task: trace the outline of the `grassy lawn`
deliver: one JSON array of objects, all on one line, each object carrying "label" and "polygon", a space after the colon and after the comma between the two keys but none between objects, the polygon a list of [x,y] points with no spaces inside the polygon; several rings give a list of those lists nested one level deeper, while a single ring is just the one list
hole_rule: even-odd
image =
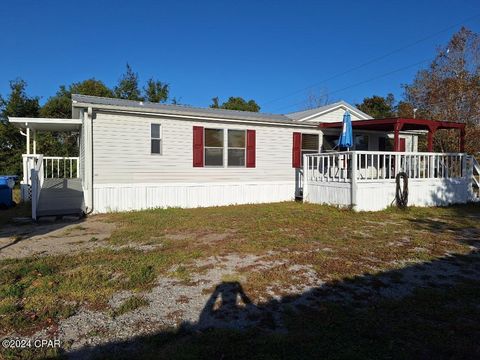
[{"label": "grassy lawn", "polygon": [[[146,305],[145,300],[135,296],[126,301],[116,313],[109,309],[108,298],[125,289],[136,294],[151,289],[159,276],[174,278],[187,285],[194,274],[205,272],[209,268],[201,265],[201,260],[213,257],[222,258],[229,254],[261,256],[271,266],[261,269],[250,266],[239,267],[230,280],[240,280],[243,289],[252,301],[273,307],[271,291],[282,297],[293,296],[289,285],[302,281],[306,267],[314,270],[318,277],[333,287],[359,282],[366,276],[374,277],[387,273],[393,278],[403,269],[419,262],[434,262],[452,253],[468,262],[480,232],[480,208],[472,205],[444,208],[413,208],[403,211],[395,209],[372,213],[355,213],[330,207],[291,202],[287,203],[195,209],[171,209],[99,215],[103,221],[116,223],[118,228],[107,241],[108,247],[74,254],[6,260],[0,262],[0,336],[14,333],[27,335],[58,322],[85,308],[108,311],[115,316]],[[459,279],[458,284],[439,289],[419,289],[404,299],[384,300],[366,307],[344,306],[327,301],[318,309],[291,313],[287,318],[288,335],[274,334],[252,330],[245,332],[214,330],[192,334],[170,330],[140,339],[146,346],[140,356],[154,358],[306,358],[324,355],[328,358],[466,358],[480,356],[474,340],[480,335],[478,299],[480,295],[480,284],[474,281]],[[298,271],[287,270],[293,265],[298,266]]]}]

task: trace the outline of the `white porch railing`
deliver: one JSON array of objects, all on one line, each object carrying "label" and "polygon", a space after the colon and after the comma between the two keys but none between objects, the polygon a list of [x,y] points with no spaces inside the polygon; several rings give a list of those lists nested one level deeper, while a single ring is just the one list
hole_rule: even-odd
[{"label": "white porch railing", "polygon": [[349,182],[353,179],[357,181],[371,181],[393,179],[399,172],[404,172],[412,179],[457,178],[466,176],[466,154],[458,153],[410,153],[388,152],[358,151],[326,153],[308,155],[304,156],[304,175],[308,181],[323,182]]},{"label": "white porch railing", "polygon": [[351,179],[352,171],[351,166],[352,164],[353,152],[336,152],[334,153],[315,154],[309,155],[304,155],[304,168],[303,170],[304,180],[319,182],[349,182]]},{"label": "white porch railing", "polygon": [[[396,176],[400,173],[406,173],[408,177],[409,197],[409,204],[416,206],[428,206],[461,203],[475,200],[472,185],[478,179],[474,179],[474,163],[469,155],[461,153],[381,152],[361,151],[349,151],[304,155],[303,179],[303,197],[304,201],[342,206],[349,206],[358,210],[378,210],[386,208],[395,202],[396,196]],[[477,170],[480,175],[480,165]]]},{"label": "white porch railing", "polygon": [[79,157],[53,157],[49,156],[43,158],[44,164],[45,178],[79,178]]},{"label": "white porch railing", "polygon": [[44,178],[77,178],[80,176],[79,161],[79,157],[59,157],[45,156],[38,154],[23,154],[23,179],[21,183],[22,200],[28,200],[32,199],[31,193],[33,182],[31,177],[32,171],[35,168],[40,157],[42,157],[42,166],[44,173]]}]

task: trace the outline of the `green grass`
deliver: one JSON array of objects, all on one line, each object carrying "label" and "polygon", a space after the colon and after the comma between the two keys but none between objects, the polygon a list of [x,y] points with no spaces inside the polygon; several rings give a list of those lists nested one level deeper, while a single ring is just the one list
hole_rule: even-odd
[{"label": "green grass", "polygon": [[115,317],[122,315],[144,306],[146,306],[150,303],[147,300],[142,297],[136,296],[132,296],[126,300],[117,308],[112,311],[112,316]]},{"label": "green grass", "polygon": [[[99,220],[113,222],[118,225],[108,242],[113,245],[160,245],[153,250],[142,251],[131,248],[112,249],[101,248],[81,253],[0,261],[0,335],[16,332],[28,334],[74,314],[82,306],[98,309],[108,309],[108,300],[114,293],[122,290],[145,291],[155,285],[158,276],[171,276],[187,281],[197,270],[195,260],[234,253],[262,255],[271,260],[284,260],[293,264],[310,265],[317,271],[319,277],[328,281],[337,281],[372,272],[372,265],[380,271],[387,271],[403,266],[400,262],[428,261],[444,256],[446,252],[466,254],[471,251],[465,235],[466,230],[478,235],[480,231],[480,209],[473,205],[443,208],[411,208],[404,211],[392,208],[382,212],[368,213],[357,213],[332,207],[289,202],[276,204],[234,206],[199,209],[172,209],[110,214],[98,216]],[[245,280],[241,285],[252,299],[264,295],[266,287],[273,282],[286,287],[293,281],[290,273],[281,268],[276,267],[260,272],[243,269],[230,277]],[[403,238],[409,239],[403,246],[391,246]],[[413,252],[414,247],[426,248],[428,252]],[[317,250],[329,248],[331,252]]]}]

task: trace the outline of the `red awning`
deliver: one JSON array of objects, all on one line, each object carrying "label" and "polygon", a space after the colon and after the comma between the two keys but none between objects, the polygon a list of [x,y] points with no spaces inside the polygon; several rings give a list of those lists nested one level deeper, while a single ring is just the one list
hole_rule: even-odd
[{"label": "red awning", "polygon": [[[442,129],[456,129],[460,131],[460,151],[463,152],[464,150],[465,124],[456,122],[430,120],[424,119],[402,118],[387,118],[383,119],[373,119],[352,121],[352,129],[375,130],[389,132],[394,132],[395,137],[394,146],[395,151],[399,151],[399,142],[398,137],[400,131],[417,130],[428,130],[428,150],[433,151],[433,138],[436,131]],[[340,128],[344,125],[342,122],[335,122],[333,123],[320,123],[319,128]]]},{"label": "red awning", "polygon": [[[400,125],[403,130],[427,130],[431,128],[442,129],[464,129],[466,124],[455,122],[407,118],[386,118],[384,119],[373,119],[352,121],[352,127],[371,130],[394,131],[395,125]],[[318,124],[322,128],[341,128],[343,123],[341,122],[335,122],[333,123],[324,123]]]}]

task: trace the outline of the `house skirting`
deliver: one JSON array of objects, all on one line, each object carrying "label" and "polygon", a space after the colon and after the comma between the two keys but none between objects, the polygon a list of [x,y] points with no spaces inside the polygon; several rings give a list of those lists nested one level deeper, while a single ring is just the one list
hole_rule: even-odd
[{"label": "house skirting", "polygon": [[100,213],[139,210],[153,208],[166,208],[170,207],[189,208],[243,204],[250,204],[289,201],[294,199],[295,193],[295,181],[283,181],[279,182],[247,182],[225,183],[173,183],[99,184],[93,186],[93,213]]},{"label": "house skirting", "polygon": [[[471,200],[469,188],[470,182],[464,178],[446,178],[442,179],[409,179],[408,184],[408,206],[416,206],[420,207],[433,206],[445,206],[455,204],[464,204]],[[395,205],[395,196],[396,184],[394,180],[385,181],[357,183],[357,195],[356,210],[361,211],[375,211],[385,209],[391,205]]]},{"label": "house skirting", "polygon": [[[396,184],[394,179],[385,179],[376,181],[369,180],[364,182],[360,181],[356,183],[356,193],[352,198],[352,184],[349,182],[342,183],[330,182],[322,182],[308,183],[304,197],[304,201],[319,204],[327,204],[342,207],[351,207],[357,211],[377,211],[385,209],[390,206],[395,204],[395,198]],[[445,178],[441,179],[409,179],[408,184],[408,206],[416,206],[420,207],[431,206],[444,206],[454,204],[462,204],[472,200],[471,186],[470,181],[466,178]],[[355,203],[351,202],[356,198]]]}]

